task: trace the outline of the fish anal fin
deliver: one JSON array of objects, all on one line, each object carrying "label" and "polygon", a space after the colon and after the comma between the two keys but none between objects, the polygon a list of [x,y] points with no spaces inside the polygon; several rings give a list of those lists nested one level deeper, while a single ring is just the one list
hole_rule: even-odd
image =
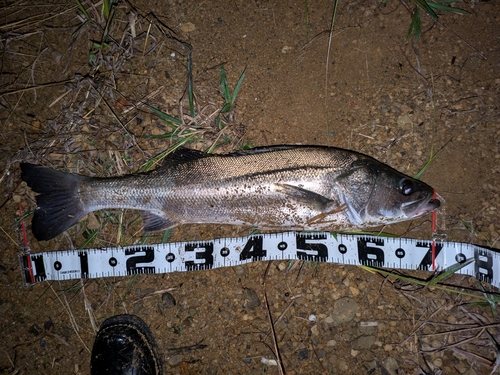
[{"label": "fish anal fin", "polygon": [[148,211],[140,212],[144,222],[143,230],[147,232],[151,232],[164,230],[168,229],[177,225],[177,224],[164,217]]},{"label": "fish anal fin", "polygon": [[330,212],[336,209],[339,205],[339,203],[322,195],[309,190],[303,189],[303,188],[287,184],[275,184],[280,192],[284,194],[288,197],[303,205],[324,213]]}]

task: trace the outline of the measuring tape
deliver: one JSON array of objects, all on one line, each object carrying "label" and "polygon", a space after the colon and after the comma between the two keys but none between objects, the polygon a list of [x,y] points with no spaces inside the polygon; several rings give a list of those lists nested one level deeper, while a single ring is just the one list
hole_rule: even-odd
[{"label": "measuring tape", "polygon": [[86,278],[121,277],[138,274],[161,274],[166,273],[203,270],[240,265],[256,261],[283,260],[303,260],[339,264],[432,271],[434,269],[443,270],[458,263],[466,265],[456,272],[472,276],[500,288],[500,252],[475,245],[456,242],[442,242],[426,241],[404,238],[393,238],[359,235],[336,234],[327,232],[302,233],[292,232],[270,234],[259,234],[235,238],[224,238],[206,241],[194,241],[95,249],[54,251],[35,254],[24,254],[20,256],[23,279],[26,286],[47,280],[68,280]]}]

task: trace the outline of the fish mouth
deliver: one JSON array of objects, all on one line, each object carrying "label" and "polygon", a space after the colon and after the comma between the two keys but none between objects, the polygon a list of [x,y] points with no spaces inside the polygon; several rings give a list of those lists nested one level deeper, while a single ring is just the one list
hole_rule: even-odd
[{"label": "fish mouth", "polygon": [[439,207],[441,203],[438,199],[432,199],[432,198],[426,201],[425,201],[419,205],[417,202],[409,202],[403,205],[402,209],[406,212],[406,216],[410,218],[414,218],[422,216],[433,211]]},{"label": "fish mouth", "polygon": [[441,202],[437,199],[431,199],[423,204],[422,204],[414,214],[415,217],[421,216],[433,211],[439,207],[440,207]]}]

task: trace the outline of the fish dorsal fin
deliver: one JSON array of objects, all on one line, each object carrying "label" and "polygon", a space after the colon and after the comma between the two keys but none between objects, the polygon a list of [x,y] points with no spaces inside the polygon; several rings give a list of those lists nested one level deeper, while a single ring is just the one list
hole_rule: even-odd
[{"label": "fish dorsal fin", "polygon": [[257,154],[270,152],[277,151],[287,150],[299,147],[301,146],[287,145],[279,145],[277,146],[266,146],[253,148],[253,149],[238,151],[231,152],[230,154],[227,154],[227,156],[240,156]]},{"label": "fish dorsal fin", "polygon": [[175,165],[180,163],[198,160],[206,157],[210,156],[201,151],[196,150],[183,147],[179,147],[178,149],[169,154],[163,159],[162,166],[171,165]]},{"label": "fish dorsal fin", "polygon": [[293,149],[300,146],[288,145],[279,145],[277,146],[267,146],[254,148],[249,150],[235,151],[228,154],[208,154],[198,150],[191,149],[184,147],[180,147],[168,155],[163,159],[162,166],[174,165],[185,162],[193,161],[212,156],[229,157],[251,155],[264,153],[278,151]]}]

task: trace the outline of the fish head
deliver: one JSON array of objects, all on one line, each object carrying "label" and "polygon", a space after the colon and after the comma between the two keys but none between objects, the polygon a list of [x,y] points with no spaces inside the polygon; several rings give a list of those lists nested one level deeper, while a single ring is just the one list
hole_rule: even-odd
[{"label": "fish head", "polygon": [[[351,171],[345,174],[343,184],[348,184],[351,188],[349,193],[343,195],[347,210],[346,214],[352,223],[362,227],[366,227],[394,223],[420,217],[438,208],[440,204],[439,200],[433,198],[434,190],[429,185],[405,175],[390,167],[373,160],[359,160],[353,163]],[[342,189],[348,192],[349,189]]]}]

